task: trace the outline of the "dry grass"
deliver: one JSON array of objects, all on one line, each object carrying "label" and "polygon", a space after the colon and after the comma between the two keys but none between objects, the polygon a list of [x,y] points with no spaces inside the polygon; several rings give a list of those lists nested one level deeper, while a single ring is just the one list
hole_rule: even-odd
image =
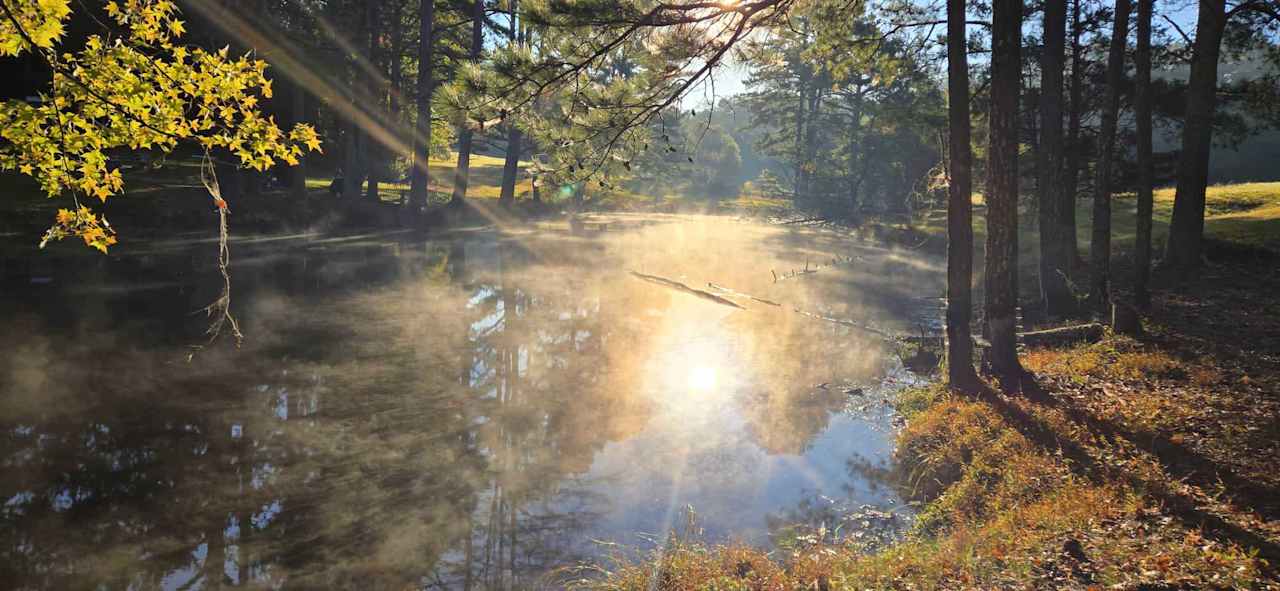
[{"label": "dry grass", "polygon": [[[620,563],[605,576],[577,581],[579,588],[620,590],[785,589],[971,589],[1016,588],[1133,589],[1148,585],[1190,588],[1254,588],[1266,585],[1263,562],[1237,543],[1216,539],[1171,517],[1166,510],[1123,477],[1092,478],[1076,469],[1061,453],[1026,435],[1008,414],[1026,413],[1064,437],[1078,437],[1081,429],[1062,414],[1018,402],[1008,406],[953,397],[936,388],[909,395],[934,401],[916,414],[899,439],[904,469],[916,493],[929,500],[912,534],[896,544],[869,554],[854,544],[814,544],[772,556],[743,546],[707,546],[686,540],[674,541],[644,560]],[[1090,454],[1108,454],[1088,436]]]}]

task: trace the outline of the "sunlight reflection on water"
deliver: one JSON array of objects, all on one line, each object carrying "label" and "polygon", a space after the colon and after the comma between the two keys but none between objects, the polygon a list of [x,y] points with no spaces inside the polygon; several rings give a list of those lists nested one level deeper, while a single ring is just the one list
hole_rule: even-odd
[{"label": "sunlight reflection on water", "polygon": [[[93,266],[66,260],[52,267],[68,270],[49,284],[7,291],[0,302],[12,320],[2,334],[12,353],[0,368],[0,579],[48,589],[88,583],[137,588],[255,584],[264,586],[529,588],[551,569],[600,555],[597,539],[641,546],[682,526],[685,507],[693,507],[705,538],[773,545],[796,524],[827,523],[863,506],[903,512],[892,474],[892,390],[910,379],[888,344],[870,333],[796,313],[797,309],[905,333],[936,325],[942,277],[936,261],[855,243],[838,234],[706,218],[617,216],[608,232],[576,237],[554,223],[508,235],[474,232],[421,244],[403,235],[339,240],[305,236],[252,240],[236,248],[235,296],[248,341],[243,350],[215,346],[188,364],[178,362],[204,326],[192,316],[216,286],[206,268],[189,268],[202,246],[167,245]],[[740,310],[630,276],[632,269],[704,289],[709,282],[783,304],[776,307],[734,295]],[[857,261],[775,283],[772,273],[855,252]],[[102,299],[85,300],[86,286]]]}]

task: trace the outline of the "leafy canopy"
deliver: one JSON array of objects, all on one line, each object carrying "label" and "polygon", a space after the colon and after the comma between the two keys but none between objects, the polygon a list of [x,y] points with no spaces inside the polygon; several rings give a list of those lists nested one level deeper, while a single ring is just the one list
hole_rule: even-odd
[{"label": "leafy canopy", "polygon": [[79,196],[91,196],[104,201],[124,190],[120,169],[112,165],[110,155],[119,150],[155,149],[168,154],[182,142],[193,142],[206,152],[219,147],[233,154],[244,167],[263,170],[280,162],[295,165],[306,151],[320,151],[320,140],[313,127],[302,123],[285,132],[259,110],[260,100],[272,98],[272,83],[265,75],[266,63],[248,56],[231,57],[226,46],[217,52],[181,45],[177,41],[186,29],[172,0],[120,0],[106,3],[106,12],[119,28],[119,36],[106,32],[88,37],[79,52],[58,52],[71,11],[70,0],[0,0],[0,56],[14,57],[30,51],[42,56],[52,71],[51,83],[34,102],[11,100],[0,105],[0,170],[15,170],[36,178],[49,197],[70,196],[76,207],[60,211],[41,244],[75,235],[102,252],[117,241],[105,219],[80,203]]}]

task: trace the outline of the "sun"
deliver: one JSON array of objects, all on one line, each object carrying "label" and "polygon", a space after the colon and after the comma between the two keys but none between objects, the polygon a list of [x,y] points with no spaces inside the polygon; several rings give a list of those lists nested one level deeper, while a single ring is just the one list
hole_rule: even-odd
[{"label": "sun", "polygon": [[688,384],[691,390],[704,392],[709,391],[715,388],[717,384],[717,372],[715,368],[710,366],[697,366],[691,369],[688,378]]}]

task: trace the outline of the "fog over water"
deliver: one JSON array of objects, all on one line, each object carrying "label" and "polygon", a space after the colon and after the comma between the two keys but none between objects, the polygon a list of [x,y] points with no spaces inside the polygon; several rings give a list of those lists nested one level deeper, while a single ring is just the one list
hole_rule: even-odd
[{"label": "fog over water", "polygon": [[[427,241],[402,233],[342,237],[268,236],[233,243],[233,306],[247,339],[239,350],[224,339],[187,359],[208,321],[198,312],[217,292],[211,243],[194,241],[122,245],[109,257],[58,254],[3,262],[0,381],[0,581],[16,588],[205,589],[228,586],[488,589],[554,587],[564,568],[614,552],[643,552],[671,532],[767,546],[786,542],[795,523],[826,524],[866,506],[910,518],[890,475],[895,418],[887,399],[895,388],[915,380],[879,332],[937,331],[944,280],[939,260],[860,243],[835,232],[711,217],[617,215],[571,230],[562,220],[517,229],[456,231]],[[669,279],[735,303],[736,307],[637,276],[633,272]],[[691,506],[697,531],[685,531]]]}]

